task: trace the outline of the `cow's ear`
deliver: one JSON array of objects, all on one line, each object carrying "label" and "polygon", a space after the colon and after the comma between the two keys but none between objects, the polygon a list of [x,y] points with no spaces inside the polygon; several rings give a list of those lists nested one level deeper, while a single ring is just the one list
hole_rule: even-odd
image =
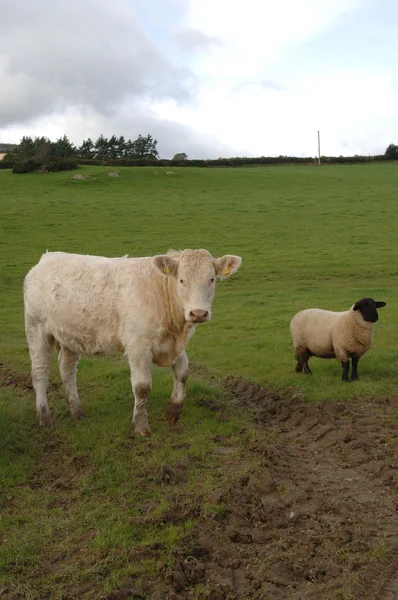
[{"label": "cow's ear", "polygon": [[227,278],[238,270],[242,262],[242,258],[238,256],[230,255],[226,255],[217,259],[214,259],[214,263],[216,274],[219,279],[225,279]]},{"label": "cow's ear", "polygon": [[158,255],[153,257],[153,262],[154,260],[155,265],[163,274],[176,277],[178,270],[178,262],[169,256],[167,255]]}]

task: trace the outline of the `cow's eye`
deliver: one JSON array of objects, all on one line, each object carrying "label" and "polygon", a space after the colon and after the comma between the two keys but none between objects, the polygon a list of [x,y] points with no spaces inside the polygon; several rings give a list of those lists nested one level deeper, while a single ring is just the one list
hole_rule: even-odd
[{"label": "cow's eye", "polygon": [[180,283],[183,284],[184,284],[184,280],[182,279],[180,279]]},{"label": "cow's eye", "polygon": [[215,279],[213,278],[211,278],[210,281],[210,283],[214,283]]}]

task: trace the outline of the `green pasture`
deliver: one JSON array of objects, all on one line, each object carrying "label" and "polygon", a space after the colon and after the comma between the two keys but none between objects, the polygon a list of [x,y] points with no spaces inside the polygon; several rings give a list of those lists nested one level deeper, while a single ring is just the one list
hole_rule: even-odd
[{"label": "green pasture", "polygon": [[[170,248],[207,248],[216,257],[229,252],[244,257],[239,273],[217,286],[211,323],[199,325],[187,353],[200,377],[189,381],[189,396],[177,429],[172,431],[162,418],[172,388],[169,370],[154,369],[153,391],[148,404],[149,419],[154,435],[150,440],[136,439],[131,433],[132,399],[127,365],[120,356],[101,359],[82,358],[79,369],[79,389],[87,419],[77,425],[69,420],[54,362],[50,400],[57,426],[49,432],[37,429],[33,394],[11,384],[0,389],[0,587],[27,599],[60,598],[72,587],[76,597],[93,598],[133,581],[145,591],[144,583],[172,564],[174,549],[187,538],[199,514],[223,514],[222,494],[227,488],[216,443],[217,435],[227,435],[239,455],[248,439],[256,435],[247,416],[229,405],[218,384],[210,384],[203,372],[215,382],[232,373],[276,389],[300,385],[309,401],[389,396],[398,393],[398,305],[396,294],[398,267],[398,165],[394,164],[317,167],[264,167],[227,169],[174,168],[171,176],[162,168],[120,168],[120,178],[108,177],[109,167],[81,167],[78,172],[91,177],[84,181],[72,180],[73,172],[16,175],[0,169],[0,364],[23,380],[30,369],[23,324],[22,280],[46,249],[89,254],[146,256],[165,252]],[[338,361],[311,359],[312,377],[295,374],[289,327],[290,319],[298,310],[311,307],[344,310],[364,295],[388,302],[376,324],[373,346],[359,364],[360,382],[343,384]],[[168,519],[170,508],[183,501],[186,519]]]},{"label": "green pasture", "polygon": [[[220,373],[241,375],[275,387],[302,385],[309,400],[395,393],[398,373],[395,339],[398,333],[398,311],[395,305],[395,293],[398,270],[398,246],[396,242],[398,223],[398,166],[394,164],[383,165],[315,167],[277,167],[230,169],[173,169],[174,175],[166,175],[166,168],[123,168],[119,178],[108,177],[109,168],[87,167],[79,169],[79,173],[91,175],[92,180],[72,181],[70,173],[14,175],[9,170],[0,172],[0,352],[3,360],[25,370],[28,362],[23,332],[21,285],[24,275],[46,249],[115,256],[125,254],[142,256],[165,252],[169,248],[207,248],[216,256],[231,252],[243,256],[242,270],[228,281],[218,284],[211,323],[200,326],[189,348],[190,359]],[[301,308],[316,307],[343,310],[364,295],[387,301],[387,307],[381,311],[372,348],[360,363],[361,382],[348,386],[340,382],[340,368],[337,362],[312,359],[314,376],[307,379],[294,374],[289,325],[291,317]]]}]

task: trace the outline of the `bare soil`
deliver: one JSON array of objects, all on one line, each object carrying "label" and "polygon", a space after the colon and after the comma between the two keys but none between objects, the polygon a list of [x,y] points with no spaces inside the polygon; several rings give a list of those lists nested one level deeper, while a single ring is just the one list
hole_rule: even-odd
[{"label": "bare soil", "polygon": [[165,574],[164,583],[150,598],[230,600],[250,599],[277,600],[331,599],[352,600],[398,600],[398,441],[396,435],[398,412],[398,396],[386,399],[360,399],[348,402],[330,401],[320,404],[308,404],[296,388],[281,394],[267,390],[257,384],[229,377],[225,383],[233,402],[247,408],[257,424],[256,440],[245,448],[245,459],[238,458],[232,440],[219,439],[219,449],[230,481],[229,492],[218,501],[225,503],[225,513],[201,520],[194,533],[186,542],[189,552],[182,550],[172,571]]},{"label": "bare soil", "polygon": [[2,363],[0,361],[0,386],[5,387],[19,388],[25,391],[32,391],[33,389],[32,381],[30,373],[17,373],[8,368]]}]

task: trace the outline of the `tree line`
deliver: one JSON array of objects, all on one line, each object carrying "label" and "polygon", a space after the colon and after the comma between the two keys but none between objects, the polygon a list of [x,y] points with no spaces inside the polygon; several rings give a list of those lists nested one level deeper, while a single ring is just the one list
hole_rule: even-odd
[{"label": "tree line", "polygon": [[[133,141],[122,136],[113,135],[108,139],[101,134],[95,142],[90,138],[84,140],[79,147],[74,145],[65,134],[54,142],[44,136],[33,138],[25,135],[17,145],[5,144],[8,151],[3,161],[0,161],[0,168],[13,168],[14,172],[21,173],[35,170],[56,171],[76,168],[77,164],[84,164],[118,166],[198,166],[202,167],[215,166],[232,166],[264,164],[315,163],[319,160],[315,157],[294,157],[290,156],[268,157],[244,157],[222,158],[207,160],[196,159],[188,160],[187,154],[182,152],[174,155],[173,159],[160,159],[157,147],[158,140],[154,138],[149,134],[145,136],[140,135]],[[321,164],[345,164],[391,160],[398,160],[398,145],[390,144],[383,155],[369,156],[356,156],[321,157]]]},{"label": "tree line", "polygon": [[139,135],[136,140],[127,140],[122,136],[118,137],[113,135],[108,139],[101,134],[95,142],[89,138],[83,141],[80,147],[75,146],[65,134],[54,142],[45,136],[33,138],[25,135],[18,145],[9,149],[1,165],[4,168],[11,165],[15,173],[22,173],[36,170],[55,171],[76,168],[77,164],[85,161],[96,160],[100,161],[125,159],[142,160],[155,160],[159,158],[157,147],[158,140],[154,139],[150,134],[146,136]]},{"label": "tree line", "polygon": [[117,137],[113,135],[108,139],[101,134],[95,142],[89,138],[83,141],[80,147],[75,146],[65,135],[54,142],[45,137],[37,137],[33,139],[31,137],[25,136],[21,139],[20,143],[9,151],[6,158],[10,160],[14,159],[21,160],[34,158],[40,162],[45,161],[54,157],[61,158],[71,158],[69,157],[93,159],[91,158],[106,159],[128,158],[145,159],[155,159],[159,158],[159,154],[157,150],[157,143],[159,142],[150,135],[145,136],[139,135],[137,139],[133,141],[124,139],[124,136]]}]

